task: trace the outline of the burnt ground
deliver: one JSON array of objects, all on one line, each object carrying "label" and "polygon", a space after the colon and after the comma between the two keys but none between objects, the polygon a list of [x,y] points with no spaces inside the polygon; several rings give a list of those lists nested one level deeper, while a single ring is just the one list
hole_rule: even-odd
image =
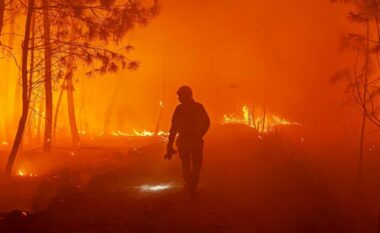
[{"label": "burnt ground", "polygon": [[[183,190],[180,167],[178,156],[169,162],[163,160],[165,144],[161,139],[146,139],[132,140],[127,138],[101,139],[91,142],[80,150],[74,151],[56,149],[50,154],[34,151],[22,154],[16,167],[34,167],[38,177],[15,177],[11,179],[0,178],[0,232],[13,233],[121,233],[125,232],[138,233],[197,233],[226,232],[230,233],[259,232],[306,233],[329,232],[333,233],[368,232],[378,232],[378,222],[380,206],[380,185],[377,152],[368,155],[365,175],[359,182],[356,178],[356,158],[351,149],[342,150],[336,143],[328,144],[309,143],[307,136],[303,142],[298,135],[292,138],[281,134],[259,139],[255,133],[245,129],[217,129],[207,137],[203,170],[197,198],[193,199]],[[142,190],[143,185],[167,185],[168,189],[157,191]]]}]

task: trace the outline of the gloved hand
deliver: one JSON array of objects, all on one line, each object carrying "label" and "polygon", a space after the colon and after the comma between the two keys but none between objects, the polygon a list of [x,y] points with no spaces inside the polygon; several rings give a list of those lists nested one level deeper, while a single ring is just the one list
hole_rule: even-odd
[{"label": "gloved hand", "polygon": [[167,151],[164,157],[164,159],[169,160],[171,160],[172,156],[177,153],[177,151],[173,149],[172,145],[168,145],[167,147]]}]

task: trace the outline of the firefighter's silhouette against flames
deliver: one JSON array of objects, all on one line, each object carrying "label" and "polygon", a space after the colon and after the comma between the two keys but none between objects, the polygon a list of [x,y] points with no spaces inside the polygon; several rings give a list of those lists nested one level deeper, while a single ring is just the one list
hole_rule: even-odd
[{"label": "firefighter's silhouette against flames", "polygon": [[182,170],[185,183],[185,188],[194,196],[198,184],[203,158],[203,137],[207,132],[210,126],[210,119],[203,105],[194,101],[191,88],[187,86],[183,86],[178,89],[177,93],[180,103],[176,108],[172,117],[172,126],[171,124],[169,139],[167,147],[167,153],[164,158],[170,160],[173,155],[177,152],[172,148],[177,135],[178,133],[178,137],[176,141],[180,159],[182,163]]}]

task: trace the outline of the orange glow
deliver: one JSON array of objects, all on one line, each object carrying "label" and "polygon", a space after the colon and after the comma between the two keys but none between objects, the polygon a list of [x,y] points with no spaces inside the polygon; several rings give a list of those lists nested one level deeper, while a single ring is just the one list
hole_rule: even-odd
[{"label": "orange glow", "polygon": [[[248,103],[252,100],[259,104],[267,103],[278,111],[306,123],[313,121],[330,120],[325,124],[336,125],[337,119],[343,111],[334,111],[342,102],[336,87],[326,84],[326,80],[340,67],[351,64],[351,60],[337,52],[339,35],[351,26],[346,22],[344,9],[330,3],[287,1],[289,13],[285,13],[280,5],[273,6],[268,2],[242,1],[238,4],[228,1],[209,2],[205,4],[198,2],[186,2],[182,3],[172,0],[162,0],[162,13],[147,27],[137,29],[131,32],[132,36],[121,43],[134,45],[136,49],[127,56],[140,61],[142,66],[136,71],[121,70],[115,74],[97,75],[90,79],[85,75],[87,67],[79,61],[77,65],[74,97],[79,135],[94,136],[108,134],[116,136],[153,136],[159,110],[163,110],[160,135],[166,135],[169,127],[170,113],[177,103],[175,92],[179,85],[187,84],[193,87],[195,99],[204,103],[211,116],[216,116],[213,120],[229,111],[235,100],[240,103]],[[18,36],[9,39],[10,25],[4,27],[3,43],[13,39],[15,59],[9,53],[0,63],[0,68],[6,78],[0,80],[0,137],[1,145],[6,146],[12,144],[20,115],[21,105],[21,89],[19,81],[20,48],[21,40]],[[24,145],[34,147],[41,144],[43,138],[46,109],[45,111],[43,85],[34,85],[30,109],[30,117],[25,136]],[[55,144],[70,138],[70,131],[66,97],[64,94],[58,111]],[[57,107],[62,79],[53,83],[53,107]],[[112,104],[110,131],[103,134],[105,118]],[[271,124],[285,124],[284,119],[267,117]],[[22,28],[16,27],[15,34],[23,34]],[[108,45],[112,49],[119,49],[119,45]],[[323,111],[316,110],[315,103],[318,107],[323,106]],[[165,80],[164,94],[162,91],[162,80]],[[228,87],[236,83],[236,91]],[[227,15],[221,15],[217,9],[222,10]],[[322,65],[312,62],[324,60]],[[23,23],[23,19],[18,19],[17,25]],[[119,93],[113,100],[113,93]],[[270,10],[270,15],[264,14]],[[324,95],[318,95],[323,91]]]},{"label": "orange glow", "polygon": [[[0,0],[0,232],[64,233],[113,232],[182,233],[242,232],[295,233],[322,232],[331,233],[380,232],[380,22],[380,0],[307,0],[277,0],[271,1],[237,0],[87,0],[83,1],[37,0]],[[147,6],[160,5],[159,13],[152,18],[143,16],[148,12],[140,3]],[[379,111],[379,125],[372,123],[372,113],[366,113],[366,104]],[[363,3],[364,15],[355,13],[357,7],[337,3]],[[346,35],[351,37],[354,49],[342,38]],[[359,82],[348,82],[351,77],[356,76]]]}]

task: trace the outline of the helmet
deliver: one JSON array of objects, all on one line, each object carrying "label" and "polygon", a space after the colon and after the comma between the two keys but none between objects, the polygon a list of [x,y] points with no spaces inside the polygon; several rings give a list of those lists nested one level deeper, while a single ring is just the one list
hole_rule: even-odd
[{"label": "helmet", "polygon": [[177,91],[177,95],[179,96],[186,97],[190,97],[188,98],[192,97],[192,91],[190,87],[188,86],[184,86],[180,87]]}]

